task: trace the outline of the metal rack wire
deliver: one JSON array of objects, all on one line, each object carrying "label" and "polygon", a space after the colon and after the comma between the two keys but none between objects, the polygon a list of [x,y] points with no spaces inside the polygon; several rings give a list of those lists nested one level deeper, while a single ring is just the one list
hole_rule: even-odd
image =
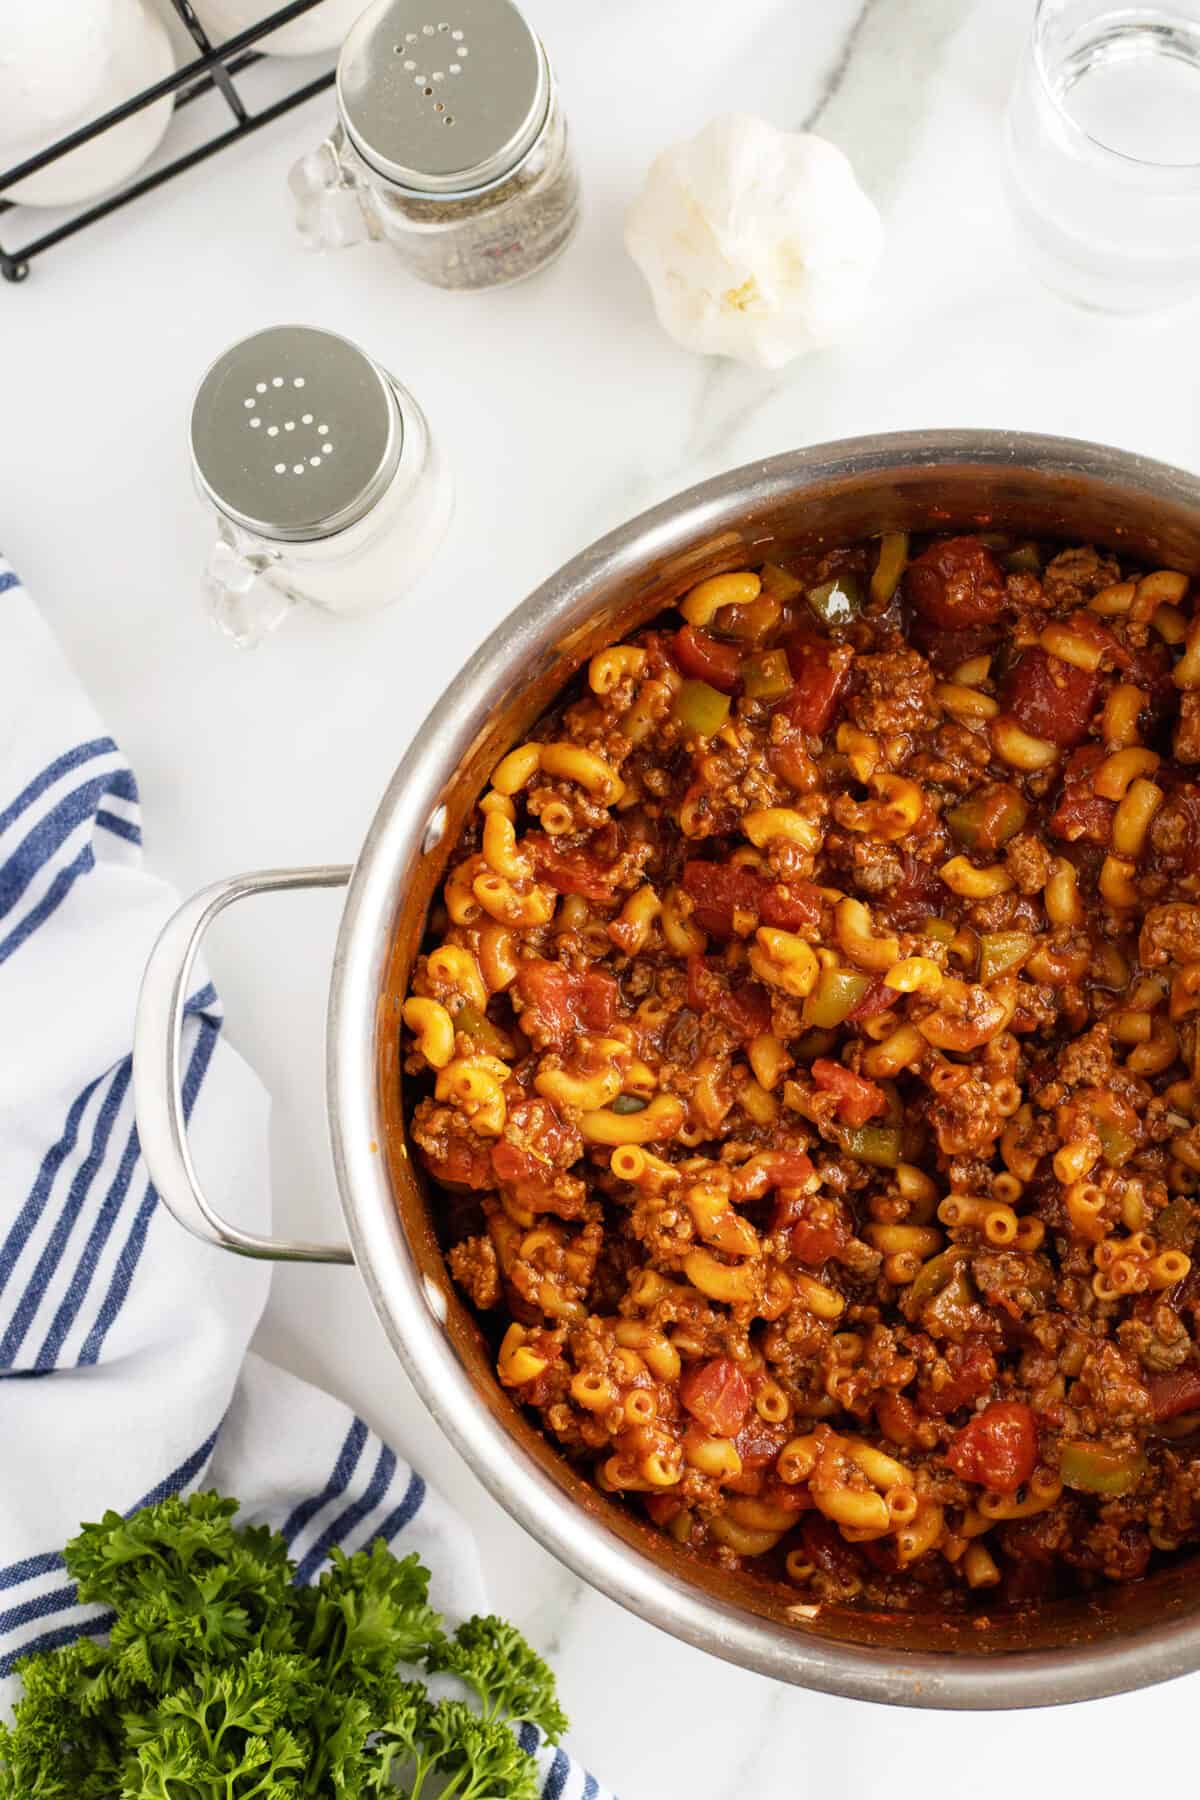
[{"label": "metal rack wire", "polygon": [[214,47],[188,0],[169,0],[197,47],[198,56],[173,74],[8,170],[0,169],[0,224],[19,217],[23,209],[4,197],[5,191],[167,95],[173,95],[176,112],[216,88],[234,117],[232,125],[99,200],[82,207],[69,218],[12,249],[0,242],[0,273],[10,284],[24,281],[35,258],[209,158],[222,149],[269,124],[332,85],[335,74],[333,67],[257,112],[250,109],[234,78],[264,58],[252,46],[267,34],[313,8],[321,0],[291,0],[248,29]]}]

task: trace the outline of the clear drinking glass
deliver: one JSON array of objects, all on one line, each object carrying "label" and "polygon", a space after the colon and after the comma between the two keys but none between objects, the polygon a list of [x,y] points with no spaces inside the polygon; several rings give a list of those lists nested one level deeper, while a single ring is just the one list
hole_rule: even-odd
[{"label": "clear drinking glass", "polygon": [[1111,0],[1039,0],[1030,38],[1011,97],[1006,125],[1008,186],[1011,202],[1036,269],[1046,284],[1085,307],[1136,315],[1169,309],[1200,296],[1200,0],[1173,0],[1169,6],[1119,6]]}]

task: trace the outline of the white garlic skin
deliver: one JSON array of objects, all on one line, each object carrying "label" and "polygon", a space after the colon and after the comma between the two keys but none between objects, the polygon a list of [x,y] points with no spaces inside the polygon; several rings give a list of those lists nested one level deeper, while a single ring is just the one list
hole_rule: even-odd
[{"label": "white garlic skin", "polygon": [[626,218],[625,243],[648,283],[660,324],[683,347],[705,354],[721,354],[761,368],[778,369],[802,353],[838,341],[863,315],[884,246],[884,229],[876,207],[859,186],[848,158],[835,145],[815,134],[784,132],[753,116],[727,113],[714,119],[693,138],[667,148],[655,161]]}]

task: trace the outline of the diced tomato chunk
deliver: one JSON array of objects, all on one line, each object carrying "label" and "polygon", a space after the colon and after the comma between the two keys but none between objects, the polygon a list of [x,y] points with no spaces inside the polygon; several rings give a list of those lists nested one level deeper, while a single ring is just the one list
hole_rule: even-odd
[{"label": "diced tomato chunk", "polygon": [[421,1156],[430,1172],[439,1182],[476,1189],[488,1188],[493,1185],[492,1169],[488,1146],[483,1140],[452,1136],[447,1143],[445,1153],[442,1157],[422,1147]]},{"label": "diced tomato chunk", "polygon": [[1147,693],[1147,702],[1139,719],[1143,735],[1174,710],[1178,694],[1172,678],[1172,658],[1167,646],[1153,639],[1129,651],[1122,679]]},{"label": "diced tomato chunk", "polygon": [[661,1529],[666,1527],[683,1509],[683,1502],[675,1494],[658,1492],[645,1495],[644,1500],[647,1512],[655,1524]]},{"label": "diced tomato chunk", "polygon": [[811,1193],[799,1187],[780,1187],[770,1223],[772,1233],[787,1229],[789,1254],[807,1267],[819,1267],[831,1259],[839,1257],[852,1238],[851,1225],[842,1202],[835,1197]]},{"label": "diced tomato chunk", "polygon": [[753,869],[738,865],[690,860],[684,864],[682,886],[694,903],[693,915],[698,925],[713,936],[726,937],[733,935],[735,911],[755,916],[760,922],[789,930],[815,924],[820,918],[821,891],[808,881],[773,882]]},{"label": "diced tomato chunk", "polygon": [[827,1059],[817,1059],[812,1065],[812,1075],[819,1090],[832,1093],[838,1097],[837,1116],[842,1122],[852,1126],[859,1126],[888,1109],[886,1096],[874,1082],[858,1075],[840,1063]]},{"label": "diced tomato chunk", "polygon": [[694,903],[693,917],[700,927],[714,936],[732,935],[734,911],[756,913],[759,895],[763,884],[755,871],[736,865],[689,860],[684,864],[682,886]]},{"label": "diced tomato chunk", "polygon": [[526,1010],[521,1022],[527,1031],[560,1044],[577,1031],[602,1032],[612,1025],[616,1015],[619,990],[615,978],[600,970],[575,971],[544,959],[533,958],[522,962],[513,985]]},{"label": "diced tomato chunk", "polygon": [[1153,1416],[1157,1422],[1188,1412],[1200,1410],[1200,1367],[1191,1366],[1154,1375],[1148,1384]]},{"label": "diced tomato chunk", "polygon": [[917,615],[913,620],[909,635],[911,644],[927,658],[938,673],[944,675],[952,674],[963,663],[980,655],[992,653],[996,648],[1002,629],[995,624],[972,627],[960,630],[946,630]]},{"label": "diced tomato chunk", "polygon": [[1038,1450],[1038,1433],[1032,1410],[1024,1403],[1012,1401],[993,1401],[954,1436],[947,1453],[947,1460],[951,1469],[964,1480],[977,1483],[994,1493],[1013,1494],[1029,1479],[1036,1465]]},{"label": "diced tomato chunk", "polygon": [[901,870],[900,880],[887,890],[883,898],[894,923],[906,930],[917,929],[931,916],[938,916],[947,903],[949,892],[941,880],[936,865],[913,856],[909,851],[900,850],[899,855]]},{"label": "diced tomato chunk", "polygon": [[861,1584],[862,1560],[857,1549],[846,1541],[836,1525],[822,1514],[814,1511],[807,1514],[800,1529],[803,1548],[808,1558],[825,1574],[846,1585]]},{"label": "diced tomato chunk", "polygon": [[812,632],[802,629],[791,633],[784,645],[795,684],[778,708],[805,732],[818,736],[827,730],[841,701],[848,683],[854,653],[848,646],[835,644]]},{"label": "diced tomato chunk", "polygon": [[745,1471],[756,1471],[773,1463],[779,1451],[793,1433],[788,1425],[772,1425],[761,1419],[755,1411],[751,1411],[745,1422],[735,1436],[734,1443]]},{"label": "diced tomato chunk", "polygon": [[996,1364],[994,1351],[980,1338],[971,1338],[960,1344],[950,1343],[943,1352],[949,1369],[949,1378],[937,1384],[932,1378],[921,1381],[918,1390],[918,1401],[923,1412],[944,1417],[989,1391],[995,1378]]},{"label": "diced tomato chunk", "polygon": [[847,1016],[847,1022],[854,1023],[876,1017],[889,1010],[902,997],[897,990],[887,986],[882,978],[874,978],[860,1000]]},{"label": "diced tomato chunk", "polygon": [[735,1362],[724,1356],[687,1368],[679,1380],[679,1395],[681,1403],[704,1428],[714,1435],[733,1437],[741,1427],[751,1398],[750,1385]]},{"label": "diced tomato chunk", "polygon": [[771,1021],[770,1001],[766,990],[756,981],[746,981],[732,988],[725,977],[725,966],[719,958],[688,956],[688,1005],[697,1013],[714,1015],[727,1025],[744,1042],[769,1030]]},{"label": "diced tomato chunk", "polygon": [[605,1030],[613,1023],[616,1016],[619,989],[615,978],[600,970],[588,970],[579,978],[577,1009],[581,1023],[589,1031],[597,1032]]},{"label": "diced tomato chunk", "polygon": [[804,1151],[797,1149],[779,1149],[766,1153],[767,1169],[767,1187],[787,1187],[805,1183],[813,1173],[813,1165],[810,1158]]},{"label": "diced tomato chunk", "polygon": [[1078,744],[1086,734],[1095,703],[1098,686],[1098,675],[1051,656],[1038,645],[1022,653],[1004,683],[1003,702],[1024,730],[1034,736],[1064,747]]},{"label": "diced tomato chunk", "polygon": [[828,1225],[815,1224],[803,1218],[793,1227],[789,1237],[789,1252],[794,1259],[807,1267],[818,1268],[838,1254],[848,1241],[848,1233],[838,1222]]},{"label": "diced tomato chunk", "polygon": [[732,693],[741,685],[740,668],[742,652],[737,645],[720,641],[688,624],[676,633],[673,644],[675,658],[684,674],[703,681],[723,692]]},{"label": "diced tomato chunk", "polygon": [[1066,788],[1059,803],[1049,822],[1049,829],[1056,836],[1070,842],[1087,841],[1104,846],[1109,845],[1112,821],[1116,809],[1115,803],[1089,792],[1080,783]]},{"label": "diced tomato chunk", "polygon": [[606,865],[582,849],[562,849],[547,833],[529,832],[522,838],[522,846],[532,855],[536,878],[560,893],[575,894],[596,901],[612,900],[613,886],[619,872],[619,864]]},{"label": "diced tomato chunk", "polygon": [[[776,1188],[808,1187],[813,1173],[813,1166],[809,1157],[802,1149],[785,1147],[755,1155],[737,1171],[734,1178],[733,1193],[735,1200],[742,1201],[762,1198],[766,1193]],[[772,1229],[780,1228],[777,1223]]]},{"label": "diced tomato chunk", "polygon": [[938,628],[950,631],[990,624],[998,618],[1005,604],[1006,593],[1003,575],[992,554],[977,538],[964,536],[933,544],[910,564],[904,575],[904,597],[922,618]]},{"label": "diced tomato chunk", "polygon": [[784,882],[765,882],[759,898],[759,915],[764,924],[788,930],[798,930],[815,925],[820,919],[822,897],[819,888],[806,880],[794,879]]},{"label": "diced tomato chunk", "polygon": [[1111,823],[1116,809],[1114,803],[1093,793],[1092,778],[1105,756],[1100,744],[1088,743],[1073,751],[1065,764],[1063,786],[1058,805],[1049,822],[1052,833],[1068,842],[1089,841],[1105,846],[1109,843]]},{"label": "diced tomato chunk", "polygon": [[530,1098],[509,1106],[502,1138],[493,1144],[491,1154],[494,1172],[500,1182],[509,1184],[542,1178],[569,1167],[578,1160],[582,1148],[578,1133],[566,1124],[554,1105],[542,1098]]}]

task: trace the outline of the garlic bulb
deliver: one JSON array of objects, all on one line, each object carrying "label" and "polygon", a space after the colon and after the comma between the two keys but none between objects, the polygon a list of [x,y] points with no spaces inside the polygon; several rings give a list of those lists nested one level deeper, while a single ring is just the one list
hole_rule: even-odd
[{"label": "garlic bulb", "polygon": [[730,113],[716,118],[693,138],[670,147],[657,158],[626,218],[625,245],[647,279],[660,323],[683,346],[702,353],[719,353],[765,369],[779,368],[801,353],[836,341],[864,312],[870,280],[882,257],[884,234],[878,211],[857,183],[849,160],[835,145],[814,134],[787,133],[751,116]]}]

